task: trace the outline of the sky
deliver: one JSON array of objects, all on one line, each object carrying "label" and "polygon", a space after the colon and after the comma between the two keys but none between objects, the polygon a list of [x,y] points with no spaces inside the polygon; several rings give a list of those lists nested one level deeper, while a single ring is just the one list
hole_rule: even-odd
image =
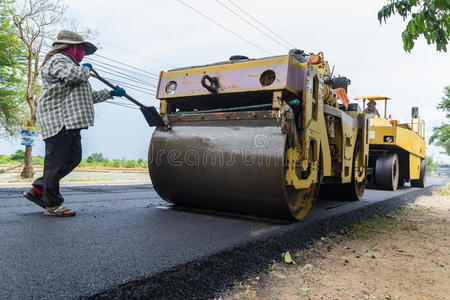
[{"label": "sky", "polygon": [[[428,45],[423,38],[417,41],[411,55],[403,51],[401,35],[406,23],[396,15],[381,26],[377,19],[377,11],[388,1],[384,0],[363,1],[359,0],[336,1],[332,0],[298,1],[284,0],[273,1],[233,0],[243,9],[290,43],[309,53],[323,51],[326,59],[335,67],[335,75],[343,75],[351,79],[349,94],[352,98],[360,95],[381,94],[392,98],[388,106],[388,114],[402,122],[409,122],[411,107],[418,106],[420,115],[426,122],[426,137],[431,136],[432,127],[445,122],[445,115],[435,108],[441,100],[444,87],[450,84],[450,58],[448,53],[437,52],[434,45]],[[98,32],[94,42],[100,45],[98,54],[156,74],[175,67],[198,65],[227,60],[231,55],[239,54],[254,58],[286,54],[288,50],[252,27],[227,10],[215,0],[182,0],[251,43],[247,42],[198,14],[177,0],[129,0],[125,2],[116,0],[66,0],[67,9],[66,17],[75,19],[83,26]],[[145,158],[153,130],[149,128],[139,111],[106,103],[96,104],[95,126],[82,131],[83,158],[99,151],[109,158],[123,158],[130,159]],[[159,106],[159,101],[152,96],[128,88],[126,92],[145,104]],[[19,140],[0,140],[0,154],[9,154],[22,147]],[[450,157],[440,154],[442,149],[428,145],[426,154],[441,162],[448,162]],[[35,155],[44,155],[44,143],[39,138],[34,151]],[[105,88],[101,83],[91,78],[93,89]],[[220,0],[223,4],[232,7],[227,0]]]}]

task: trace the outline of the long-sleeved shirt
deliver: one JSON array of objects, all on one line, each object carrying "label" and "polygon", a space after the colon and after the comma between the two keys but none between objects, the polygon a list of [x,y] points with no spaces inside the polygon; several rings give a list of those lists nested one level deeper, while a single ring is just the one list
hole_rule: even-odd
[{"label": "long-sleeved shirt", "polygon": [[64,126],[68,129],[73,129],[86,128],[94,125],[94,109],[93,104],[101,102],[112,98],[107,90],[93,91],[88,81],[90,72],[90,68],[79,66],[69,55],[58,53],[49,58],[43,67],[41,72],[43,84],[43,92],[39,100],[37,110],[37,119],[40,130],[44,140],[57,134]]},{"label": "long-sleeved shirt", "polygon": [[[368,108],[364,109],[364,113],[371,115],[373,115],[372,114],[377,116],[380,117],[380,115],[377,109],[375,108],[371,109],[373,108],[367,107]],[[374,116],[370,116],[372,117]]]}]

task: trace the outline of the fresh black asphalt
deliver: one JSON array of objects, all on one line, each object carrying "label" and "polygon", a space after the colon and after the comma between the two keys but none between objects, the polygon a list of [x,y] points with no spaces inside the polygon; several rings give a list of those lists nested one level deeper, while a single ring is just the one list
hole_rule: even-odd
[{"label": "fresh black asphalt", "polygon": [[261,271],[271,259],[279,258],[283,250],[300,248],[313,238],[344,228],[359,218],[379,213],[385,213],[427,192],[432,185],[444,184],[442,179],[430,178],[428,188],[422,189],[405,187],[395,192],[367,190],[362,201],[354,202],[321,199],[306,221],[286,224],[172,209],[157,195],[151,185],[68,187],[62,189],[67,206],[77,211],[78,215],[74,218],[55,218],[43,216],[41,209],[20,196],[22,189],[12,189],[0,188],[0,299],[42,299],[101,298],[200,298],[212,295],[231,284],[234,279],[244,277],[255,271]]}]

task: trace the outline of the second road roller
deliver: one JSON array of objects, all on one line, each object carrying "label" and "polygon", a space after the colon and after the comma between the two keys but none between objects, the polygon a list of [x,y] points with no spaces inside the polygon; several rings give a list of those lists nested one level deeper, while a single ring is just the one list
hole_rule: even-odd
[{"label": "second road roller", "polygon": [[158,86],[157,97],[160,101],[160,113],[166,125],[155,128],[149,148],[149,173],[156,192],[165,200],[180,206],[282,219],[303,219],[311,212],[320,192],[332,194],[344,200],[352,201],[361,199],[365,189],[368,160],[368,119],[364,113],[348,108],[347,86],[352,82],[344,77],[333,77],[329,63],[324,58],[323,53],[308,54],[301,50],[293,49],[286,55],[255,59],[239,55],[233,56],[227,61],[200,66],[187,67],[161,72]]},{"label": "second road roller", "polygon": [[[364,112],[368,114],[370,118],[369,137],[369,163],[367,171],[367,179],[369,186],[373,186],[381,189],[390,190],[395,190],[399,187],[403,186],[406,182],[410,182],[411,187],[417,187],[424,188],[426,183],[426,159],[425,124],[424,120],[420,118],[417,107],[411,108],[411,122],[407,123],[401,123],[397,120],[391,118],[387,113],[387,103],[390,98],[382,95],[372,95],[356,97],[355,100],[363,100],[363,104]],[[384,101],[384,117],[382,117],[376,108],[376,101]],[[367,109],[364,105],[367,99],[369,101]]]}]

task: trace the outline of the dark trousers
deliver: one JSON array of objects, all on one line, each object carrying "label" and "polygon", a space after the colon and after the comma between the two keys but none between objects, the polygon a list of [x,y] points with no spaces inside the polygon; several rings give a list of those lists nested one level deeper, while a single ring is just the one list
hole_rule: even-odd
[{"label": "dark trousers", "polygon": [[58,134],[44,140],[45,144],[45,153],[43,177],[38,178],[33,182],[33,186],[42,191],[44,204],[46,207],[59,205],[63,203],[64,199],[59,191],[59,184],[60,180],[72,171],[80,163],[82,156],[80,129],[72,129],[68,130],[63,128]]}]

